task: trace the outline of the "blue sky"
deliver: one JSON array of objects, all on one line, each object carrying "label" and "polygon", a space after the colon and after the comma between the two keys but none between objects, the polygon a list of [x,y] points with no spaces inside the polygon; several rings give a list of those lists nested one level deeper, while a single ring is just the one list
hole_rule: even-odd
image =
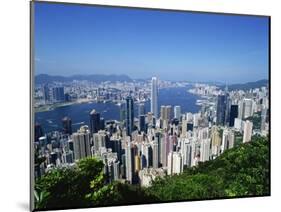
[{"label": "blue sky", "polygon": [[148,78],[154,75],[165,80],[213,81],[229,83],[245,82],[268,78],[268,21],[267,17],[237,16],[181,12],[173,12],[149,10],[84,6],[80,5],[48,4],[36,2],[35,7],[35,74],[45,73],[52,75],[62,75],[67,76],[77,74],[126,74],[133,78]]}]

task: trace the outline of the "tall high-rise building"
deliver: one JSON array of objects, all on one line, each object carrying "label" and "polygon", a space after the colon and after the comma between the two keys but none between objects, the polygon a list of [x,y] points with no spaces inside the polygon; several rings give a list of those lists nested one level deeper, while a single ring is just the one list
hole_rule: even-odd
[{"label": "tall high-rise building", "polygon": [[157,141],[153,141],[152,144],[152,151],[153,159],[152,164],[153,168],[158,168],[159,166],[159,152],[158,143]]},{"label": "tall high-rise building", "polygon": [[158,84],[157,79],[156,77],[152,77],[151,84],[151,111],[156,118],[158,117]]},{"label": "tall high-rise building", "polygon": [[174,174],[178,174],[182,172],[183,168],[182,159],[182,155],[178,152],[170,152],[168,156],[168,165],[167,169],[168,175]]},{"label": "tall high-rise building", "polygon": [[138,106],[138,116],[145,115],[145,105],[142,103],[141,102]]},{"label": "tall high-rise building", "polygon": [[81,126],[79,130],[75,133],[72,134],[72,138],[74,147],[74,152],[75,160],[78,160],[87,157],[91,156],[90,136],[90,132],[88,128],[88,126],[84,125],[85,126]]},{"label": "tall high-rise building", "polygon": [[143,132],[145,131],[146,127],[145,119],[145,115],[140,115],[139,118],[139,130]]},{"label": "tall high-rise building", "polygon": [[133,130],[134,126],[134,102],[132,97],[130,96],[129,95],[126,99],[126,120],[125,118],[126,131],[127,135],[129,135],[130,136]]},{"label": "tall high-rise building", "polygon": [[174,118],[178,119],[179,121],[181,114],[181,107],[179,106],[174,106]]},{"label": "tall high-rise building", "polygon": [[45,104],[49,103],[50,101],[50,92],[49,88],[47,84],[43,85],[42,89],[43,97]]},{"label": "tall high-rise building", "polygon": [[209,160],[210,158],[210,139],[203,139],[201,140],[200,149],[200,161],[204,162]]},{"label": "tall high-rise building", "polygon": [[243,139],[243,143],[245,143],[251,141],[252,134],[253,124],[251,121],[247,120],[244,122],[244,126]]},{"label": "tall high-rise building", "polygon": [[268,121],[269,117],[269,110],[267,108],[263,108],[261,112],[261,131],[265,131],[266,129],[266,123],[268,123],[269,119]]},{"label": "tall high-rise building", "polygon": [[43,130],[40,124],[38,123],[36,123],[35,126],[35,133],[34,131],[35,135],[35,141],[39,141],[39,138],[43,136],[44,135]]},{"label": "tall high-rise building", "polygon": [[171,119],[172,117],[172,106],[170,105],[166,105],[168,106],[161,105],[160,112],[160,118],[168,123]]},{"label": "tall high-rise building", "polygon": [[211,130],[211,147],[212,155],[217,156],[220,154],[221,139],[218,128],[219,127],[213,126]]},{"label": "tall high-rise building", "polygon": [[187,167],[191,167],[191,161],[192,151],[192,147],[191,143],[188,139],[184,138],[180,140],[181,146],[181,152],[183,159],[183,165]]},{"label": "tall high-rise building", "polygon": [[234,135],[233,131],[228,129],[224,129],[222,136],[222,139],[221,152],[223,152],[228,149],[230,149],[234,147]]},{"label": "tall high-rise building", "polygon": [[244,119],[253,115],[253,100],[251,99],[244,99],[243,102],[243,117]]},{"label": "tall high-rise building", "polygon": [[92,134],[93,138],[93,142],[95,153],[101,154],[100,153],[101,148],[103,148],[107,147],[107,146],[109,142],[109,137],[107,135],[106,131],[101,130],[97,132]]},{"label": "tall high-rise building", "polygon": [[65,101],[64,87],[54,87],[52,88],[53,100],[55,102],[61,102]]},{"label": "tall high-rise building", "polygon": [[238,116],[238,105],[231,105],[230,111],[230,115],[229,126],[232,127],[234,126],[235,117],[236,119]]},{"label": "tall high-rise building", "polygon": [[217,100],[217,105],[216,114],[217,112],[216,120],[216,124],[219,125],[224,125],[226,120],[227,103],[227,96],[225,95],[218,95]]},{"label": "tall high-rise building", "polygon": [[64,117],[62,120],[63,131],[65,134],[69,134],[70,136],[72,133],[72,122],[70,118],[68,117]]},{"label": "tall high-rise building", "polygon": [[96,133],[100,130],[100,114],[97,112],[96,111],[94,108],[90,113],[90,128],[91,134]]}]

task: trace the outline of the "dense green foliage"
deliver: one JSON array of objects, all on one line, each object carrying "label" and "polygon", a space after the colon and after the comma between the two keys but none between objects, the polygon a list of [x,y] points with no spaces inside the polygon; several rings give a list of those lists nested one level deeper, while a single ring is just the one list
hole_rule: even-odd
[{"label": "dense green foliage", "polygon": [[66,208],[91,207],[105,205],[132,204],[147,202],[151,202],[153,199],[149,195],[145,194],[143,189],[138,186],[134,186],[117,182],[110,184],[105,184],[106,179],[103,173],[103,162],[94,158],[86,158],[79,161],[75,167],[61,168],[54,169],[50,171],[36,181],[35,190],[34,194],[36,207],[38,209],[57,209]]},{"label": "dense green foliage", "polygon": [[267,139],[260,137],[253,137],[252,141],[248,143],[242,144],[238,147],[225,151],[221,156],[212,161],[201,163],[196,167],[186,169],[183,174],[175,176],[169,176],[163,179],[156,180],[147,192],[151,195],[155,196],[158,200],[165,201],[178,200],[201,199],[205,199],[225,197],[246,196],[269,195],[269,143]]},{"label": "dense green foliage", "polygon": [[103,173],[103,162],[94,158],[88,158],[80,160],[75,167],[55,169],[49,172],[36,181],[35,200],[37,209],[53,209],[66,208],[87,207],[107,205],[115,205],[130,204],[186,200],[220,198],[225,197],[246,196],[269,195],[269,141],[264,138],[255,136],[250,143],[243,144],[226,151],[220,156],[214,160],[201,163],[196,167],[186,169],[182,174],[157,178],[148,189],[119,182],[115,182],[110,184],[105,184],[105,177]]}]

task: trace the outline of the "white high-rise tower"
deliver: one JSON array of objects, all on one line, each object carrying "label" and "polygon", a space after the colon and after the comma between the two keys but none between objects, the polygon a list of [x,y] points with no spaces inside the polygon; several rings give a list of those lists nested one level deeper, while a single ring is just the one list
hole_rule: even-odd
[{"label": "white high-rise tower", "polygon": [[157,79],[156,77],[152,77],[151,86],[151,111],[154,115],[157,119],[158,117],[158,90]]}]

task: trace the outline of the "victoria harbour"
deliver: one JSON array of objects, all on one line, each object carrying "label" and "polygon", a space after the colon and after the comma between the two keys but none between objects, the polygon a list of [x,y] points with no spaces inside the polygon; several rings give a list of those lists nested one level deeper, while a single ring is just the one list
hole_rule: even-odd
[{"label": "victoria harbour", "polygon": [[[71,117],[73,122],[72,127],[74,131],[78,130],[82,125],[89,125],[89,121],[90,119],[89,114],[94,107],[99,113],[100,111],[101,116],[107,120],[120,120],[120,106],[113,103],[94,103],[90,102],[88,103],[74,104],[72,105],[61,107],[56,108],[53,110],[35,113],[35,121],[41,124],[46,133],[56,130],[62,130],[62,119],[65,117]],[[159,101],[160,105],[169,105],[173,106],[177,105],[181,106],[183,112],[188,112],[195,113],[199,111],[201,107],[196,104],[196,100],[201,98],[199,95],[192,94],[187,91],[192,87],[190,86],[181,87],[161,89],[159,93]],[[145,107],[145,111],[150,111],[150,99],[144,103]],[[138,113],[137,106],[135,109],[136,116]]]}]

